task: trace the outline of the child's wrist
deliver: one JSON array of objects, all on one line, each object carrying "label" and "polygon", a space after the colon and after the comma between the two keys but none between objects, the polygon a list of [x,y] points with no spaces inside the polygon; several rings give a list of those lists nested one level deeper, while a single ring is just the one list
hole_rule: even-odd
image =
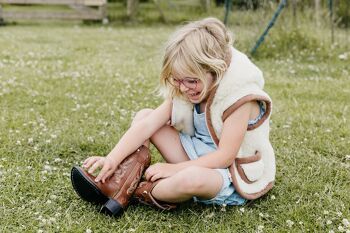
[{"label": "child's wrist", "polygon": [[108,154],[106,157],[106,159],[112,163],[113,165],[118,164],[118,159],[116,155],[112,154]]}]

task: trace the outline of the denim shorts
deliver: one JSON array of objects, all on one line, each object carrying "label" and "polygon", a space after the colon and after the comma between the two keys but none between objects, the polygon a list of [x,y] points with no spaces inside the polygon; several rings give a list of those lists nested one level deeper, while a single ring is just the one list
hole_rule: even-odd
[{"label": "denim shorts", "polygon": [[[246,203],[246,199],[242,198],[235,190],[232,184],[231,180],[231,176],[228,168],[224,169],[213,169],[220,173],[223,179],[223,184],[221,189],[217,195],[214,198],[206,200],[197,197],[193,197],[194,201],[197,202],[210,205],[210,204],[223,205],[242,205]],[[208,153],[212,152],[213,149],[209,149],[210,147],[205,144],[200,142],[200,140],[197,141],[196,138],[182,133],[179,133],[180,140],[188,156],[191,160],[195,160],[199,157],[196,152],[198,151],[199,147],[203,150],[211,150],[206,152]]]}]

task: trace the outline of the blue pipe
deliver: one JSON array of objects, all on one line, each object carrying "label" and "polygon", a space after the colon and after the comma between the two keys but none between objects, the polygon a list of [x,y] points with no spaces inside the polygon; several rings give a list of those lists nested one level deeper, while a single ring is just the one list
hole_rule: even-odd
[{"label": "blue pipe", "polygon": [[225,12],[224,23],[227,27],[227,24],[229,13],[232,9],[231,10],[232,6],[232,1],[234,0],[225,0]]},{"label": "blue pipe", "polygon": [[260,45],[264,40],[266,35],[267,35],[269,31],[273,26],[278,17],[282,10],[286,5],[287,4],[287,0],[282,0],[279,5],[277,9],[272,18],[267,27],[263,33],[260,37],[251,51],[251,53],[253,56]]}]

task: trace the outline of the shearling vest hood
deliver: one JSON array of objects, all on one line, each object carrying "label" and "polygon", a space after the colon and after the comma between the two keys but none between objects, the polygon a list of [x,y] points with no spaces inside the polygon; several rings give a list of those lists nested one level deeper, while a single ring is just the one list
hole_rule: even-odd
[{"label": "shearling vest hood", "polygon": [[[207,126],[214,143],[218,145],[222,131],[223,123],[228,116],[245,103],[252,101],[262,101],[266,110],[262,118],[254,126],[249,126],[237,155],[232,155],[236,158],[233,163],[229,168],[231,175],[232,182],[237,192],[243,197],[250,200],[255,199],[263,195],[272,188],[275,178],[275,158],[273,149],[269,140],[269,120],[271,112],[272,104],[271,98],[263,91],[264,81],[261,70],[252,63],[246,55],[231,47],[232,55],[230,64],[222,79],[219,84],[210,94],[207,101],[205,113]],[[178,98],[174,98],[171,123],[176,129],[190,135],[194,135],[193,114],[193,104]]]}]

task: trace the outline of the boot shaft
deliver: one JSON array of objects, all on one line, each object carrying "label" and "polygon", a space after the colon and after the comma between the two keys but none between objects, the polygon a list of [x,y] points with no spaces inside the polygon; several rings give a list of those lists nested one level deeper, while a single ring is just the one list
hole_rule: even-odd
[{"label": "boot shaft", "polygon": [[108,178],[104,183],[100,182],[95,182],[95,177],[79,167],[73,167],[71,176],[73,187],[80,197],[87,201],[100,204],[104,204],[108,200],[109,200],[115,203],[122,209],[126,207],[132,195],[137,187],[145,169],[150,165],[151,159],[148,147],[142,146],[140,148],[123,160],[117,168],[113,175]]},{"label": "boot shaft", "polygon": [[149,151],[147,147],[143,146],[123,160],[113,175],[104,183],[100,182],[96,183],[98,188],[107,196],[112,198],[119,202],[124,208],[127,205],[128,201],[135,190],[142,176],[145,169],[150,165],[151,159]]}]

